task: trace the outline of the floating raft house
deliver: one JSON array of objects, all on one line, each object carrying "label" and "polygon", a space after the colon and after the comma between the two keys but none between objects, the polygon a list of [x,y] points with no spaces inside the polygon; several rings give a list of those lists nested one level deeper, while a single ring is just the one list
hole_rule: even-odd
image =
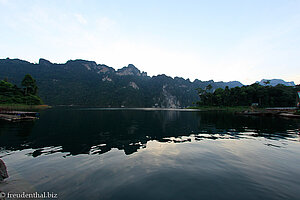
[{"label": "floating raft house", "polygon": [[0,114],[0,120],[4,120],[13,122],[18,121],[23,121],[34,120],[39,118],[39,113],[35,112],[31,112],[15,111],[1,111]]}]

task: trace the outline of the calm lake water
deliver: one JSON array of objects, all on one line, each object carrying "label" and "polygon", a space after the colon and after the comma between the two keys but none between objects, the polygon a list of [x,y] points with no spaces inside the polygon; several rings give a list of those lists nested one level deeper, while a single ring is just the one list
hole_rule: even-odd
[{"label": "calm lake water", "polygon": [[115,109],[73,108],[54,108],[42,112],[39,120],[32,122],[10,123],[0,121],[0,158],[6,163],[10,177],[0,184],[0,190],[13,193],[22,192],[57,192],[59,199],[169,199],[175,200],[190,199],[300,199],[300,141],[299,136],[300,120],[268,117],[237,116],[228,112],[211,112],[141,109]]}]

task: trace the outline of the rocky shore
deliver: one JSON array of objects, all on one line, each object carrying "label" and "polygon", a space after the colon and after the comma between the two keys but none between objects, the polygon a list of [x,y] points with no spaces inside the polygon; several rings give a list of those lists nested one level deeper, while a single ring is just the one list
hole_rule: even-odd
[{"label": "rocky shore", "polygon": [[8,175],[6,166],[2,159],[0,159],[0,181],[2,181],[10,176],[8,176]]}]

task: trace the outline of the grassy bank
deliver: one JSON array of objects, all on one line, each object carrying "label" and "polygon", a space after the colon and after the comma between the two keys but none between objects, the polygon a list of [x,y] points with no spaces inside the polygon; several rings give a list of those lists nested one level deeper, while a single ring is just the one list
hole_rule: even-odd
[{"label": "grassy bank", "polygon": [[0,110],[10,110],[27,111],[32,111],[41,110],[49,108],[51,108],[51,106],[45,105],[34,105],[18,104],[0,104]]}]

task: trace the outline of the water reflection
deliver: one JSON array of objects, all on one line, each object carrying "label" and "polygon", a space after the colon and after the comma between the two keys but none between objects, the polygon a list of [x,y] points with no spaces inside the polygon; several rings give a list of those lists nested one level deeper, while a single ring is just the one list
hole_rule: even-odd
[{"label": "water reflection", "polygon": [[299,120],[266,117],[237,116],[232,113],[224,112],[191,112],[148,110],[123,110],[63,109],[52,109],[41,113],[41,118],[35,122],[8,123],[0,122],[0,147],[5,150],[11,150],[34,149],[29,155],[35,157],[45,154],[51,154],[57,152],[66,152],[70,155],[85,154],[102,154],[109,151],[114,148],[124,151],[126,155],[132,154],[141,148],[145,148],[148,141],[152,140],[156,140],[160,142],[183,142],[198,141],[210,139],[214,140],[219,139],[235,139],[257,137],[262,137],[274,140],[298,140],[298,135],[296,133],[300,126]]}]

